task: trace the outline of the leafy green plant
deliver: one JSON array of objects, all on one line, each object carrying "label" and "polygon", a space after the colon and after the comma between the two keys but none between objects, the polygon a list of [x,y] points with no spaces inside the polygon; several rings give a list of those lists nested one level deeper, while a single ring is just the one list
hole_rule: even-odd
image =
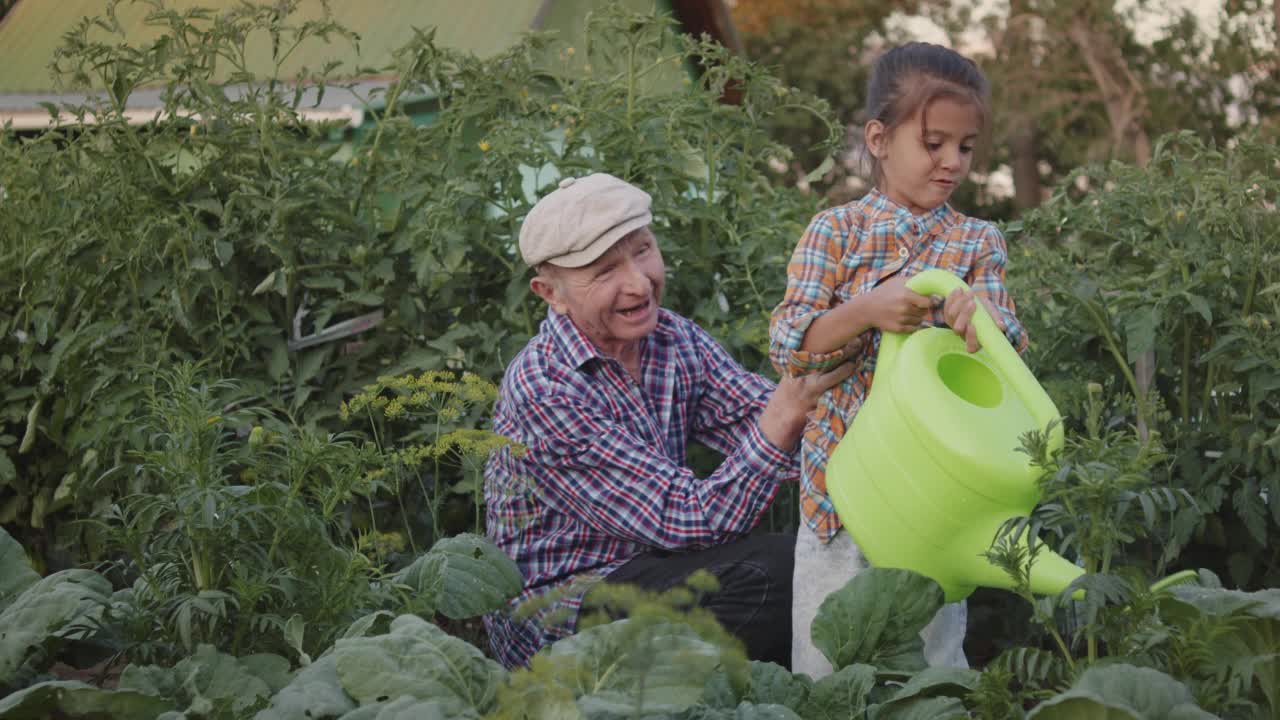
[{"label": "leafy green plant", "polygon": [[493,452],[511,442],[480,426],[496,399],[497,387],[472,373],[458,375],[450,371],[429,371],[416,375],[381,377],[340,406],[340,418],[348,421],[365,420],[376,445],[382,466],[378,472],[380,480],[393,489],[405,522],[404,533],[415,556],[418,547],[404,502],[426,508],[430,536],[425,539],[428,546],[448,533],[442,514],[455,499],[470,501],[471,515],[463,524],[463,529],[482,527],[483,495],[482,463]]},{"label": "leafy green plant", "polygon": [[39,672],[65,641],[81,636],[76,626],[99,615],[110,593],[110,584],[98,574],[85,570],[65,570],[41,579],[31,568],[19,544],[0,528],[0,577],[4,578],[0,591],[0,689],[21,687]]},{"label": "leafy green plant", "polygon": [[[784,86],[763,69],[704,41],[675,36],[666,17],[614,8],[591,15],[587,48],[554,48],[547,37],[533,37],[485,60],[440,47],[429,30],[418,34],[387,67],[288,69],[293,47],[354,39],[327,19],[301,20],[290,1],[240,5],[224,14],[143,2],[153,41],[121,37],[115,3],[68,34],[56,65],[69,85],[105,88],[103,101],[59,109],[77,120],[34,136],[5,131],[0,142],[0,459],[0,522],[23,531],[38,560],[72,548],[90,558],[105,551],[87,525],[45,522],[59,513],[100,513],[129,488],[89,482],[147,443],[131,420],[144,411],[151,380],[143,369],[199,359],[218,377],[233,377],[255,404],[284,412],[301,427],[337,432],[339,404],[379,377],[466,367],[490,381],[536,329],[544,306],[530,292],[515,249],[521,216],[563,175],[608,169],[654,195],[655,225],[672,272],[666,303],[709,328],[748,366],[764,368],[768,310],[781,294],[786,258],[817,201],[766,181],[765,160],[788,155],[761,127],[778,111],[824,105]],[[309,94],[366,74],[396,78],[384,89],[353,85],[374,125],[369,132],[303,121]],[[154,119],[137,127],[123,112],[127,98],[140,87],[159,87],[163,107]],[[264,65],[246,64],[258,46],[272,48]],[[704,67],[699,79],[681,83],[688,67]],[[741,96],[737,105],[720,102],[729,87]]]},{"label": "leafy green plant", "polygon": [[[347,542],[342,513],[354,501],[369,501],[375,490],[372,455],[351,437],[325,436],[284,426],[254,408],[244,406],[229,382],[205,382],[196,366],[182,365],[160,374],[139,427],[149,446],[107,475],[122,474],[133,491],[100,516],[107,544],[117,556],[112,572],[132,585],[116,597],[106,625],[129,631],[124,652],[129,659],[167,660],[194,652],[199,643],[212,643],[237,655],[253,648],[282,650],[286,623],[296,614],[312,629],[312,647],[324,647],[337,629],[387,600],[376,588],[380,570]],[[114,619],[150,619],[150,624],[110,621]]]},{"label": "leafy green plant", "polygon": [[1279,492],[1280,411],[1274,390],[1280,387],[1280,276],[1276,272],[1280,217],[1273,211],[1280,192],[1275,170],[1280,159],[1275,143],[1247,135],[1229,148],[1214,148],[1188,133],[1161,137],[1147,169],[1120,164],[1077,170],[1044,206],[1008,228],[1012,245],[1024,248],[1010,280],[1022,317],[1035,341],[1028,362],[1074,424],[1084,417],[1087,396],[1077,390],[1087,382],[1099,382],[1110,395],[1128,394],[1131,405],[1114,409],[1143,432],[1156,430],[1173,461],[1157,468],[1157,485],[1186,490],[1197,503],[1183,506],[1170,521],[1173,532],[1164,557],[1174,558],[1192,541],[1190,562],[1219,570],[1240,585],[1277,585],[1277,557],[1267,539],[1277,531],[1277,504],[1265,501]]}]

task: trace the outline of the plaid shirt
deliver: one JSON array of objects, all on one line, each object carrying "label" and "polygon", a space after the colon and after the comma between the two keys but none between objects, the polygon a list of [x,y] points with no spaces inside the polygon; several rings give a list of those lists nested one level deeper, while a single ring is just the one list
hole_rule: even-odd
[{"label": "plaid shirt", "polygon": [[[801,449],[801,510],[805,520],[822,542],[829,542],[842,527],[826,490],[825,471],[828,459],[863,402],[872,381],[880,336],[879,329],[868,330],[851,349],[824,353],[807,352],[800,349],[807,328],[814,319],[857,294],[868,292],[897,272],[912,276],[928,268],[943,268],[959,276],[998,309],[997,323],[1003,327],[1012,345],[1021,352],[1028,343],[1004,284],[1007,249],[1000,231],[990,223],[966,217],[945,204],[918,217],[875,189],[857,201],[816,214],[797,245],[788,267],[788,281],[783,300],[772,313],[770,359],[780,373],[792,376],[829,369],[844,361],[853,361],[859,370],[839,386],[824,394],[806,426]],[[926,325],[945,325],[940,308],[934,309]]]},{"label": "plaid shirt", "polygon": [[[574,632],[583,597],[593,584],[641,553],[655,549],[686,550],[719,544],[747,533],[760,521],[784,480],[796,480],[800,471],[794,453],[783,453],[764,438],[756,421],[774,388],[773,383],[740,367],[715,340],[689,320],[662,309],[657,327],[642,343],[641,378],[638,384],[615,359],[602,355],[567,317],[550,310],[538,333],[506,369],[495,410],[494,431],[527,446],[524,455],[500,450],[486,465],[487,535],[516,561],[525,578],[525,589],[506,610],[485,617],[494,655],[507,667],[522,665],[541,647]],[[726,459],[710,477],[699,479],[684,465],[687,445],[691,439],[723,454]],[[516,617],[513,612],[536,597],[541,608],[526,618]]]}]

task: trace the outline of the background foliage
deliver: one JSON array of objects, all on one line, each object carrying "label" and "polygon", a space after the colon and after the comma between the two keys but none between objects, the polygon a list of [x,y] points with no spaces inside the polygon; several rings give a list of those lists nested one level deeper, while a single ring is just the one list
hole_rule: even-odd
[{"label": "background foliage", "polygon": [[[625,595],[633,620],[596,626],[539,656],[530,670],[507,674],[484,656],[473,618],[504,603],[520,586],[513,564],[479,536],[478,462],[501,440],[482,430],[497,376],[540,319],[515,252],[515,231],[531,200],[565,175],[607,168],[654,193],[657,229],[671,272],[667,304],[703,324],[749,367],[763,368],[769,310],[781,295],[785,261],[804,223],[823,200],[796,187],[797,174],[824,163],[841,138],[831,107],[717,46],[673,36],[662,18],[614,12],[592,16],[591,46],[540,53],[548,39],[534,37],[489,60],[440,49],[426,31],[377,72],[397,79],[369,100],[378,129],[362,136],[299,121],[304,95],[285,79],[236,64],[249,34],[275,34],[281,60],[295,42],[352,42],[350,34],[324,21],[296,25],[276,8],[247,5],[226,16],[156,10],[153,21],[167,32],[143,47],[112,36],[109,18],[71,32],[58,62],[71,82],[92,78],[111,90],[73,125],[34,136],[5,132],[0,150],[0,521],[20,542],[0,534],[0,689],[0,718],[67,713],[115,716],[260,717],[852,717],[1073,717],[1085,711],[1124,717],[1274,717],[1280,652],[1275,593],[1276,578],[1278,381],[1277,150],[1267,135],[1218,138],[1215,131],[1156,137],[1146,161],[1087,166],[1066,177],[1043,207],[1010,224],[1011,286],[1034,342],[1028,361],[1062,408],[1072,440],[1060,457],[1038,456],[1047,502],[1026,523],[1086,567],[1086,603],[1014,593],[993,604],[1004,623],[982,626],[984,671],[923,671],[917,635],[937,599],[930,581],[899,571],[871,572],[823,607],[824,649],[840,671],[819,682],[745,659],[705,618],[679,611],[696,589],[657,599]],[[166,113],[137,128],[121,112],[128,92],[153,83],[165,87]],[[709,69],[677,90],[655,89],[648,74],[694,61]],[[1179,564],[1216,569],[1184,587],[1154,590],[1150,581]],[[920,599],[890,628],[869,623],[903,595]],[[434,123],[416,126],[403,110],[410,97],[435,103]],[[1028,558],[998,544],[992,554],[1016,579]],[[317,87],[352,69],[327,67],[308,74]],[[880,12],[856,16],[868,34],[888,25]],[[743,96],[736,106],[719,102],[730,85]],[[770,179],[796,157],[789,183]]]},{"label": "background foliage", "polygon": [[[112,90],[97,105],[73,109],[98,121],[30,136],[7,133],[0,145],[0,184],[8,193],[0,207],[0,448],[0,522],[25,529],[43,558],[84,526],[44,522],[62,508],[100,514],[115,491],[140,490],[95,481],[144,445],[145,436],[130,421],[144,409],[152,369],[199,360],[213,377],[235,378],[242,393],[305,428],[338,430],[340,402],[379,376],[464,366],[491,381],[536,328],[544,310],[532,297],[515,249],[516,228],[533,199],[564,175],[607,169],[651,191],[658,214],[655,222],[672,275],[666,304],[706,325],[748,366],[763,367],[767,309],[780,292],[784,259],[817,200],[767,183],[761,169],[767,157],[788,155],[760,127],[783,107],[809,107],[821,117],[823,107],[718,46],[674,37],[662,18],[616,13],[592,17],[592,47],[565,48],[551,68],[535,66],[536,37],[485,61],[437,47],[428,31],[397,53],[395,66],[375,70],[399,79],[371,101],[381,107],[376,133],[334,142],[333,129],[304,124],[297,114],[304,97],[275,76],[254,77],[239,53],[252,32],[279,36],[277,63],[295,43],[352,40],[343,30],[321,21],[292,25],[288,14],[247,6],[224,16],[156,9],[151,22],[167,30],[156,42],[136,48],[104,34],[112,25],[87,20],[70,35],[58,63],[72,81],[92,78]],[[128,125],[121,111],[132,89],[161,82],[165,88],[165,112],[141,128]],[[711,69],[678,91],[640,95],[647,72],[700,60]],[[440,109],[435,123],[417,127],[400,109],[406,95],[431,96]],[[382,322],[358,335],[310,344],[304,341],[375,310]],[[230,64],[232,86],[254,80],[243,93],[224,92],[211,78]],[[730,81],[741,90],[742,103],[728,106],[717,100]],[[425,507],[431,499],[414,495],[405,504]],[[317,69],[315,83],[340,69]]]}]

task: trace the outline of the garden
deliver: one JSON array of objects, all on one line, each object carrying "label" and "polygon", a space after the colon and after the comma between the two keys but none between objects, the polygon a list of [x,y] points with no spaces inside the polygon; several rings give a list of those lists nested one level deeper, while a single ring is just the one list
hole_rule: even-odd
[{"label": "garden", "polygon": [[[819,680],[746,658],[740,644],[692,604],[706,580],[659,595],[624,590],[603,597],[583,629],[510,672],[489,657],[480,617],[501,607],[522,588],[517,566],[484,537],[483,461],[509,441],[487,430],[502,371],[545,313],[514,250],[520,218],[560,177],[605,169],[650,191],[669,276],[664,304],[705,326],[742,364],[767,374],[768,315],[783,293],[787,257],[809,218],[829,200],[803,186],[822,182],[845,137],[830,103],[784,82],[777,72],[708,40],[678,35],[663,16],[612,9],[589,17],[589,47],[561,47],[538,33],[490,58],[452,51],[421,30],[388,67],[359,69],[395,81],[365,97],[376,128],[360,135],[301,119],[309,97],[281,69],[298,45],[358,41],[332,20],[299,20],[285,3],[220,13],[152,6],[154,40],[131,44],[108,16],[86,19],[66,35],[54,64],[67,84],[107,89],[81,106],[48,109],[75,119],[46,131],[0,133],[0,720],[23,718],[651,718],[716,719],[1109,718],[1119,719],[1280,718],[1280,143],[1262,127],[1221,142],[1191,129],[1158,135],[1143,161],[1088,162],[1064,174],[1043,203],[1001,224],[1010,245],[1010,289],[1033,342],[1025,359],[1063,414],[1067,443],[1056,453],[1034,432],[1022,447],[1040,473],[1041,505],[994,537],[987,555],[1013,578],[1014,591],[981,591],[970,598],[971,669],[926,668],[919,632],[944,600],[937,583],[905,570],[873,568],[825,601],[813,636],[837,672]],[[1077,562],[1087,572],[1059,596],[1033,596],[1026,570],[1046,548]],[[164,111],[138,126],[124,112],[134,91],[160,87]],[[309,88],[341,87],[353,69],[327,65],[304,73]],[[795,530],[796,499],[784,496],[770,513],[769,530]],[[247,46],[269,37],[275,73],[249,67]],[[701,68],[674,88],[647,82],[655,72]],[[780,181],[771,165],[816,167],[802,183]],[[415,123],[403,106],[428,97],[434,121]],[[1165,588],[1155,581],[1188,568],[1195,577]],[[699,450],[689,464],[711,469],[717,458]],[[782,141],[803,126],[803,153]],[[1044,544],[1013,542],[1028,527]]]}]

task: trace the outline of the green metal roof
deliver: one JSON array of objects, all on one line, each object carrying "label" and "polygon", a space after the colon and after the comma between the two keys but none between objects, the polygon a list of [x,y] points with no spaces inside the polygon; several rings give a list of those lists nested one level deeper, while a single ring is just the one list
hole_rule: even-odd
[{"label": "green metal roof", "polygon": [[[510,46],[521,33],[532,28],[547,0],[367,0],[358,3],[345,0],[329,5],[335,21],[360,35],[359,50],[348,43],[313,40],[300,46],[281,69],[286,77],[304,67],[317,68],[330,60],[342,61],[344,68],[380,66],[390,63],[392,51],[412,39],[414,28],[437,27],[437,44],[487,56]],[[52,91],[57,87],[48,67],[65,34],[84,16],[105,14],[105,0],[20,0],[0,22],[0,93],[35,93]],[[116,12],[129,43],[138,45],[159,35],[158,30],[144,23],[150,6],[125,1]],[[167,0],[166,7],[182,12],[201,6],[221,13],[239,5],[239,0]],[[270,69],[269,39],[264,36],[251,40],[251,65],[260,72]],[[323,5],[319,0],[303,0],[296,17],[298,22],[322,17]],[[573,15],[570,5],[584,8],[600,4],[591,0],[559,0],[556,16]],[[630,0],[626,4],[652,8],[655,0]],[[96,30],[95,38],[106,39],[105,31]]]}]

